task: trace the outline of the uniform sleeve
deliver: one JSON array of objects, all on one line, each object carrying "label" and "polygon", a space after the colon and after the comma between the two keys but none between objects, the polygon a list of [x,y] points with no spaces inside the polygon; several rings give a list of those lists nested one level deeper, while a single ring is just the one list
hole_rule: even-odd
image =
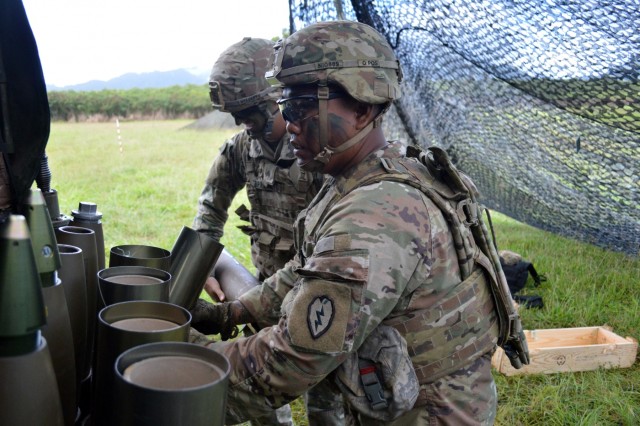
[{"label": "uniform sleeve", "polygon": [[402,184],[383,182],[356,190],[332,207],[312,238],[315,244],[303,267],[297,268],[298,279],[283,301],[281,317],[276,325],[263,329],[256,335],[213,345],[231,360],[232,370],[230,378],[227,422],[240,422],[278,407],[296,398],[336,369],[353,351],[357,350],[369,334],[393,309],[418,270],[421,276],[427,268],[424,261],[430,246],[428,214],[424,213],[425,203],[414,189]]},{"label": "uniform sleeve", "polygon": [[294,271],[299,264],[296,257],[261,284],[253,288],[240,296],[239,300],[251,314],[259,328],[269,327],[278,323],[281,315],[281,308],[283,301],[296,282],[298,277]]},{"label": "uniform sleeve", "polygon": [[[365,339],[394,309],[402,298],[421,280],[428,275],[432,246],[429,214],[423,196],[418,190],[402,183],[384,181],[356,189],[334,205],[313,238],[315,242],[311,256],[297,272],[302,277],[297,304],[289,316],[289,333],[293,344],[304,350],[316,350],[322,352],[351,352],[360,347]],[[334,318],[328,325],[326,311],[323,307],[334,311]],[[330,299],[336,301],[331,307]],[[314,319],[314,313],[321,316]],[[306,317],[302,315],[306,308]]]},{"label": "uniform sleeve", "polygon": [[200,196],[198,200],[197,212],[193,222],[193,229],[206,234],[219,241],[223,234],[224,226],[228,218],[228,209],[237,193],[243,188],[246,183],[243,159],[243,152],[247,150],[245,132],[240,132],[223,144],[210,169]]}]

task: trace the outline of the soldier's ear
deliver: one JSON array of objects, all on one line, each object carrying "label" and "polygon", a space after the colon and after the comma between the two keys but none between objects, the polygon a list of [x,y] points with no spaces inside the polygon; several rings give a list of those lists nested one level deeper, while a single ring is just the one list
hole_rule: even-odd
[{"label": "soldier's ear", "polygon": [[355,127],[359,130],[365,127],[372,121],[376,118],[379,110],[378,105],[364,103],[358,102],[355,106],[355,113],[356,123]]}]

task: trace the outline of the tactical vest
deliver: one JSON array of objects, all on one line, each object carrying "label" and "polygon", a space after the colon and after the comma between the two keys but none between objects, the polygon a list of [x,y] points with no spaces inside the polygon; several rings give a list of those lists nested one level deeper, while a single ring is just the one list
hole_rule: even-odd
[{"label": "tactical vest", "polygon": [[[334,199],[325,204],[325,210],[354,189],[382,181],[395,181],[415,187],[425,194],[441,211],[449,226],[457,253],[462,281],[450,293],[444,300],[425,309],[387,318],[382,323],[396,328],[405,339],[417,378],[421,384],[430,383],[461,368],[494,348],[496,344],[504,348],[516,369],[529,362],[526,340],[500,265],[496,249],[482,218],[484,208],[476,200],[477,190],[469,179],[454,168],[444,151],[434,147],[425,152],[409,145],[406,158],[380,158],[380,167],[370,171],[366,179],[344,187]],[[453,325],[444,324],[439,320],[455,311],[457,319]],[[305,250],[301,245],[303,259]]]},{"label": "tactical vest", "polygon": [[457,337],[464,337],[465,325],[460,325],[456,330],[444,329],[444,336],[424,331],[425,326],[435,319],[434,312],[446,312],[448,307],[463,306],[470,301],[474,301],[460,313],[462,318],[471,318],[477,315],[485,315],[485,326],[489,318],[497,317],[497,325],[489,327],[488,331],[461,345],[453,345],[454,351],[437,351],[444,357],[418,356],[418,347],[407,341],[417,375],[421,383],[431,382],[458,369],[463,365],[487,352],[496,343],[503,348],[515,369],[529,363],[528,345],[501,266],[493,234],[486,226],[483,217],[488,211],[477,201],[478,191],[470,179],[454,167],[445,151],[437,147],[431,147],[425,152],[414,146],[407,146],[407,158],[380,158],[384,171],[370,177],[360,185],[365,185],[381,180],[392,180],[405,183],[422,191],[442,212],[449,225],[457,252],[462,280],[453,296],[421,312],[413,312],[411,318],[398,322],[393,320],[388,323],[424,348],[427,344],[436,349],[440,343],[450,350]]},{"label": "tactical vest", "polygon": [[[294,256],[293,224],[299,212],[305,208],[317,193],[322,183],[322,176],[300,169],[294,156],[286,153],[274,162],[267,159],[258,143],[251,143],[249,149],[245,154],[244,162],[246,179],[246,188],[251,210],[242,205],[236,212],[243,220],[249,221],[251,225],[239,227],[243,232],[251,237],[253,262],[263,278],[270,276]],[[282,149],[289,149],[285,144]],[[288,144],[286,140],[279,143]]]}]

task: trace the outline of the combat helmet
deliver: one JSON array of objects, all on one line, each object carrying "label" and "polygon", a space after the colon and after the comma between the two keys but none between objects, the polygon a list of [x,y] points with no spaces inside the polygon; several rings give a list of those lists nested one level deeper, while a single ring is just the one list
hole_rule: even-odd
[{"label": "combat helmet", "polygon": [[226,112],[236,112],[257,105],[266,100],[277,100],[277,94],[273,95],[276,90],[267,82],[264,76],[273,47],[274,43],[268,40],[247,37],[227,48],[216,61],[212,69],[209,79],[210,96],[213,108]]},{"label": "combat helmet", "polygon": [[[264,77],[273,48],[274,42],[264,39],[245,37],[240,41],[228,47],[218,58],[213,66],[209,79],[210,98],[214,109],[236,115],[240,112],[254,107],[265,116],[265,128],[262,132],[269,133],[273,123],[274,117],[278,110],[275,102],[279,96],[279,92],[276,87],[272,87]],[[240,124],[237,118],[235,123]]]},{"label": "combat helmet", "polygon": [[[277,42],[266,75],[270,85],[279,86],[318,85],[320,142],[323,149],[315,160],[325,164],[333,153],[344,151],[364,138],[372,129],[380,124],[382,116],[392,101],[401,96],[400,83],[402,79],[401,68],[393,50],[383,36],[373,28],[363,23],[352,21],[326,21],[310,25]],[[363,103],[385,105],[378,117],[353,138],[336,148],[327,147],[328,121],[326,110],[329,93],[329,86],[337,85],[352,97]]]}]

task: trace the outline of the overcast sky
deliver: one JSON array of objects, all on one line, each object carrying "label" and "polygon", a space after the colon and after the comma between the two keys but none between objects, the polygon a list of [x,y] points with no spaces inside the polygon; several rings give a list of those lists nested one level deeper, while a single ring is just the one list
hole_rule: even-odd
[{"label": "overcast sky", "polygon": [[165,71],[183,68],[208,72],[220,53],[230,45],[247,36],[270,39],[281,34],[289,25],[287,0],[56,0],[22,0],[38,47],[46,84],[61,86],[83,83],[90,80],[107,80],[129,72]]}]

